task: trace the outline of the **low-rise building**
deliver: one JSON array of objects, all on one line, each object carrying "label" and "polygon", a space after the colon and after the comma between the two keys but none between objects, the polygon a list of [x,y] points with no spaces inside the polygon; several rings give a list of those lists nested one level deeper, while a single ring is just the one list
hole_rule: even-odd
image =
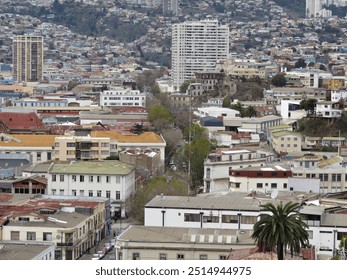
[{"label": "low-rise building", "polygon": [[227,191],[229,188],[229,180],[230,182],[229,173],[230,171],[252,166],[262,166],[273,160],[274,155],[270,152],[260,149],[257,147],[243,147],[245,148],[221,149],[217,149],[215,153],[211,153],[204,162],[204,192],[210,192]]},{"label": "low-rise building", "polygon": [[108,160],[104,161],[79,161],[67,163],[54,163],[49,170],[48,181],[48,194],[60,196],[99,197],[110,199],[112,215],[121,210],[122,205],[125,201],[135,190],[136,185],[135,174],[135,170],[134,166],[114,160]]},{"label": "low-rise building", "polygon": [[271,134],[272,142],[272,146],[275,152],[276,152],[281,155],[290,154],[300,154],[302,149],[303,136],[299,133],[291,131],[278,131],[280,132],[275,132]]},{"label": "low-rise building", "polygon": [[119,87],[117,88],[113,88],[109,90],[106,90],[100,93],[100,106],[134,106],[145,107],[146,105],[146,94],[142,93],[138,90],[134,90],[129,88],[123,88]]},{"label": "low-rise building", "polygon": [[250,248],[254,245],[253,240],[249,237],[251,232],[247,231],[240,232],[236,230],[227,229],[209,229],[203,228],[197,229],[169,227],[135,226],[131,226],[118,236],[116,241],[117,259],[122,260],[225,260],[231,251],[229,250]]}]

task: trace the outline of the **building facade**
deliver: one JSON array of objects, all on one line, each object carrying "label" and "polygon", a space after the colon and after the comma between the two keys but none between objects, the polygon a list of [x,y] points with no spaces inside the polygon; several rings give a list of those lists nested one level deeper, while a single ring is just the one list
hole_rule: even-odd
[{"label": "building facade", "polygon": [[14,80],[18,82],[36,82],[42,80],[43,76],[43,36],[15,36],[13,39],[13,72]]},{"label": "building facade", "polygon": [[175,90],[178,90],[183,82],[194,78],[194,73],[204,71],[212,71],[216,69],[216,62],[226,60],[229,52],[229,29],[227,25],[220,26],[217,20],[206,20],[202,21],[185,22],[172,25],[172,72],[173,82]]},{"label": "building facade", "polygon": [[146,94],[142,93],[138,90],[134,90],[127,88],[115,88],[110,90],[106,90],[100,93],[100,106],[134,106],[145,107],[146,103]]}]

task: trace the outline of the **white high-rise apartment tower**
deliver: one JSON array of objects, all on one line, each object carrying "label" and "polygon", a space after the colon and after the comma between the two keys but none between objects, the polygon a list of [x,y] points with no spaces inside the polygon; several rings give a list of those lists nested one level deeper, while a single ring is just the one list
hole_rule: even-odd
[{"label": "white high-rise apartment tower", "polygon": [[306,17],[309,18],[316,17],[320,17],[322,8],[322,0],[306,0]]},{"label": "white high-rise apartment tower", "polygon": [[202,21],[187,22],[174,24],[172,28],[172,76],[175,90],[178,90],[182,83],[193,78],[194,77],[194,73],[204,71],[214,71],[218,61],[226,60],[229,52],[229,29],[227,25],[220,26],[217,20],[204,20]]}]

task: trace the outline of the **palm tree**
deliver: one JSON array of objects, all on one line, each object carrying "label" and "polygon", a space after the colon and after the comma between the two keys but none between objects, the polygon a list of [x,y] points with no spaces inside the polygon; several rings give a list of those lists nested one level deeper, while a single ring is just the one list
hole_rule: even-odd
[{"label": "palm tree", "polygon": [[259,249],[264,252],[276,249],[277,251],[278,260],[284,260],[284,248],[289,247],[292,255],[294,253],[299,253],[301,247],[305,247],[308,243],[308,232],[305,230],[309,227],[302,220],[299,213],[300,205],[297,203],[289,202],[284,205],[281,202],[277,207],[270,203],[260,206],[262,210],[271,213],[263,213],[259,215],[260,219],[254,224],[252,237],[255,241]]}]

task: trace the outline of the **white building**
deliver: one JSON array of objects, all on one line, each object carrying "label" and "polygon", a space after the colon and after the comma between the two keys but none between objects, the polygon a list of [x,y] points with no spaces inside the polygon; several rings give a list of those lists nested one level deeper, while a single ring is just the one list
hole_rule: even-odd
[{"label": "white building", "polygon": [[53,195],[65,196],[94,197],[104,197],[111,200],[111,212],[114,212],[120,208],[122,203],[135,191],[135,170],[133,166],[128,164],[122,163],[118,161],[107,160],[105,161],[79,161],[68,163],[56,163],[50,168],[48,178],[48,186],[47,193]]},{"label": "white building", "polygon": [[340,102],[338,101],[342,100],[346,101],[347,99],[347,91],[345,90],[334,90],[336,91],[331,91],[331,101],[334,102]]},{"label": "white building", "polygon": [[322,0],[306,0],[306,17],[309,18],[315,17],[319,17],[322,9]]},{"label": "white building", "polygon": [[209,71],[215,70],[217,61],[227,60],[229,49],[229,29],[227,25],[220,26],[217,20],[204,20],[202,21],[186,22],[174,24],[172,28],[172,76],[175,89],[178,90],[183,82],[194,78],[194,72]]},{"label": "white building", "polygon": [[228,108],[214,107],[201,107],[203,108],[199,108],[193,113],[199,117],[205,117],[209,116],[219,118],[217,117],[230,118],[240,117],[240,113],[239,111]]},{"label": "white building", "polygon": [[328,101],[320,101],[316,103],[315,112],[317,116],[320,116],[324,118],[338,118],[341,116],[342,110],[337,108],[339,108],[339,106],[338,102]]},{"label": "white building", "polygon": [[106,90],[101,93],[100,94],[100,106],[134,106],[145,107],[146,103],[146,94],[142,93],[138,90],[133,90],[128,88],[124,88],[118,87],[119,88],[115,88],[108,90]]},{"label": "white building", "polygon": [[[268,194],[255,192],[250,193],[234,192],[224,192],[205,194],[201,194],[195,197],[157,196],[145,205],[145,226],[166,227],[175,227],[197,229],[227,229],[243,231],[252,230],[255,222],[259,219],[260,209],[260,205],[270,202],[276,205],[282,202],[293,201],[301,204],[300,213],[304,221],[308,226],[309,244],[315,247],[317,259],[328,259],[337,254],[342,237],[347,234],[347,220],[345,214],[338,212],[344,209],[340,207],[347,203],[342,194],[338,198],[334,197],[327,197],[318,199],[319,194],[313,193],[283,192],[279,191],[276,198]],[[332,209],[331,213],[328,209]]]},{"label": "white building", "polygon": [[253,150],[247,149],[226,149],[224,150],[220,149],[214,153],[209,155],[204,164],[204,192],[210,192],[227,191],[229,188],[229,175],[230,171],[247,167],[256,166],[264,166],[268,162],[272,161],[274,156],[272,153],[264,151],[260,149]]}]

